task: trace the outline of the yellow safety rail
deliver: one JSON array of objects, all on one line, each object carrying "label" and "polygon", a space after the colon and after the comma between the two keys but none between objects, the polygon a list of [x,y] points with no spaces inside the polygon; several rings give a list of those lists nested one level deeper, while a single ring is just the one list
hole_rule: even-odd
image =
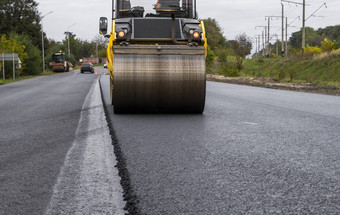
[{"label": "yellow safety rail", "polygon": [[204,41],[205,53],[205,57],[207,57],[207,46],[208,46],[207,42],[206,33],[205,26],[203,21],[201,21],[200,26],[202,28]]},{"label": "yellow safety rail", "polygon": [[107,48],[107,59],[108,63],[107,64],[111,79],[112,81],[113,79],[113,45],[115,41],[115,20],[113,20],[112,23],[112,30],[110,34],[110,39],[109,44]]}]

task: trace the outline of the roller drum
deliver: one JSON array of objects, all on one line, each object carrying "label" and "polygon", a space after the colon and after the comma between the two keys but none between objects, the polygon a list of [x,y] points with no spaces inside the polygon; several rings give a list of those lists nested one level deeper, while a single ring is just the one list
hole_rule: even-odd
[{"label": "roller drum", "polygon": [[206,83],[206,76],[204,51],[199,47],[194,48],[188,47],[176,48],[170,47],[162,49],[144,48],[140,48],[137,50],[130,49],[124,50],[125,49],[116,50],[113,61],[113,103],[115,113],[202,113],[205,105]]}]

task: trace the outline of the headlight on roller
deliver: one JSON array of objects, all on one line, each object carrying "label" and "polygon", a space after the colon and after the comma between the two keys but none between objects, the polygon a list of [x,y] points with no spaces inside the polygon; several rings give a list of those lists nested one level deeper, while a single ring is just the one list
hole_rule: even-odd
[{"label": "headlight on roller", "polygon": [[201,34],[199,32],[195,32],[192,34],[194,39],[200,39]]},{"label": "headlight on roller", "polygon": [[123,31],[119,31],[118,33],[118,37],[119,39],[123,39],[126,35],[127,34]]}]

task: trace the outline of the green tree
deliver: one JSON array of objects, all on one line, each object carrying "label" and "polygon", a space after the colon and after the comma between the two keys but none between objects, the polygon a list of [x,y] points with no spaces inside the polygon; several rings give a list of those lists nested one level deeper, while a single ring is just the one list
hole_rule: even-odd
[{"label": "green tree", "polygon": [[214,19],[209,18],[204,20],[203,20],[205,24],[207,40],[208,40],[208,44],[213,51],[219,49],[228,48],[227,45],[227,41],[225,37],[223,36],[223,32],[217,21]]},{"label": "green tree", "polygon": [[[41,27],[40,23],[41,19],[38,10],[38,3],[33,0],[0,0],[0,32],[7,32],[5,33],[13,32],[19,34],[24,34],[28,35],[31,39],[33,43],[33,45],[39,47],[41,50]],[[49,42],[46,40],[45,38],[45,42]]]},{"label": "green tree", "polygon": [[336,45],[336,41],[332,41],[326,38],[325,38],[323,42],[321,42],[321,48],[322,52],[330,52],[336,49],[337,43]]},{"label": "green tree", "polygon": [[18,41],[25,46],[25,51],[27,54],[27,58],[23,59],[24,65],[22,72],[23,75],[36,75],[42,73],[42,55],[40,49],[37,48],[39,47],[34,46],[33,42],[29,36],[24,34],[20,34],[20,35],[12,33],[10,35],[11,40],[12,39]]},{"label": "green tree", "polygon": [[[7,40],[6,35],[1,35],[0,40],[0,53],[18,53],[18,58],[19,56],[20,60],[24,62],[27,58],[27,54],[25,51],[25,46],[15,39],[8,39]],[[5,70],[7,70],[7,71],[11,69],[12,63],[10,62],[6,62],[5,67],[6,65]],[[6,74],[6,78],[10,77],[11,75],[12,74],[8,73]],[[0,70],[2,70],[2,62],[0,62]],[[22,66],[25,67],[25,65],[23,62]],[[2,78],[2,74],[1,72],[1,76]]]},{"label": "green tree", "polygon": [[322,36],[323,40],[325,38],[327,38],[332,41],[337,41],[335,42],[340,43],[340,25],[335,25],[337,26],[329,26],[325,28],[319,28],[317,31],[318,34]]},{"label": "green tree", "polygon": [[244,33],[239,35],[238,35],[235,40],[231,41],[230,40],[231,46],[236,55],[240,57],[244,58],[251,53],[252,47],[252,42],[250,38]]},{"label": "green tree", "polygon": [[[316,46],[320,45],[322,40],[323,40],[321,35],[318,34],[314,29],[310,27],[306,27],[306,44],[308,44],[310,46]],[[294,33],[293,32],[291,39],[290,37],[289,41],[293,48],[297,49],[301,49],[302,47],[302,30],[299,31]]]},{"label": "green tree", "polygon": [[207,50],[206,64],[207,68],[211,68],[214,63],[215,57],[215,56],[211,49],[210,48],[209,44]]}]

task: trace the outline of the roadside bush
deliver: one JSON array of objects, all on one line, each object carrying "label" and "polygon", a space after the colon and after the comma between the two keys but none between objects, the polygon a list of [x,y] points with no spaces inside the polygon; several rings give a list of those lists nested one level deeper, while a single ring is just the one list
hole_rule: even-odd
[{"label": "roadside bush", "polygon": [[240,73],[238,69],[234,66],[226,65],[222,65],[220,70],[219,74],[222,75],[229,77],[236,77],[240,76]]},{"label": "roadside bush", "polygon": [[264,61],[263,57],[260,58],[256,61],[261,64],[265,62]]},{"label": "roadside bush", "polygon": [[238,56],[236,57],[236,61],[235,65],[238,71],[240,71],[244,68],[243,63],[243,58]]},{"label": "roadside bush", "polygon": [[310,46],[308,44],[306,48],[304,48],[304,54],[310,55],[317,54],[321,53],[322,49],[317,46]]},{"label": "roadside bush", "polygon": [[279,75],[278,79],[281,81],[285,79],[286,75],[286,73],[285,72],[281,70],[279,73]]},{"label": "roadside bush", "polygon": [[41,73],[42,73],[42,56],[41,52],[38,47],[34,46],[33,43],[32,39],[27,35],[23,34],[16,34],[12,33],[11,32],[10,37],[11,38],[18,41],[25,46],[25,51],[27,54],[27,58],[23,59],[24,65],[22,69],[22,75],[37,75]]},{"label": "roadside bush", "polygon": [[228,55],[229,55],[227,50],[225,49],[221,49],[216,51],[218,61],[223,64],[227,63],[228,59]]},{"label": "roadside bush", "polygon": [[65,56],[65,60],[71,62],[73,66],[74,64],[74,67],[77,63],[76,59],[73,53],[72,55],[71,53],[70,57],[67,53]]},{"label": "roadside bush", "polygon": [[294,56],[302,53],[298,50],[294,48],[292,48],[291,50],[290,48],[289,55],[294,55]]},{"label": "roadside bush", "polygon": [[208,45],[207,51],[206,64],[207,70],[209,70],[210,71],[213,65],[214,64],[215,56],[213,52]]},{"label": "roadside bush", "polygon": [[[18,55],[19,59],[23,62],[22,65],[23,68],[25,65],[24,63],[27,58],[27,54],[25,51],[25,45],[21,44],[20,41],[17,40],[12,38],[8,39],[7,40],[6,35],[1,35],[0,40],[0,53],[18,53]],[[5,62],[5,71],[12,71],[12,67],[13,63],[9,61],[7,62]],[[6,72],[6,78],[8,78],[12,77],[12,73],[10,72]],[[0,71],[3,71],[2,70],[3,66],[1,61],[0,64]],[[2,78],[2,72],[1,72],[0,77]],[[19,73],[20,75],[20,70]]]},{"label": "roadside bush", "polygon": [[322,52],[331,52],[331,51],[335,50],[337,45],[335,41],[333,42],[329,40],[326,37],[322,43],[321,41],[321,48]]},{"label": "roadside bush", "polygon": [[278,58],[279,56],[274,53],[272,53],[271,56],[271,58]]}]

